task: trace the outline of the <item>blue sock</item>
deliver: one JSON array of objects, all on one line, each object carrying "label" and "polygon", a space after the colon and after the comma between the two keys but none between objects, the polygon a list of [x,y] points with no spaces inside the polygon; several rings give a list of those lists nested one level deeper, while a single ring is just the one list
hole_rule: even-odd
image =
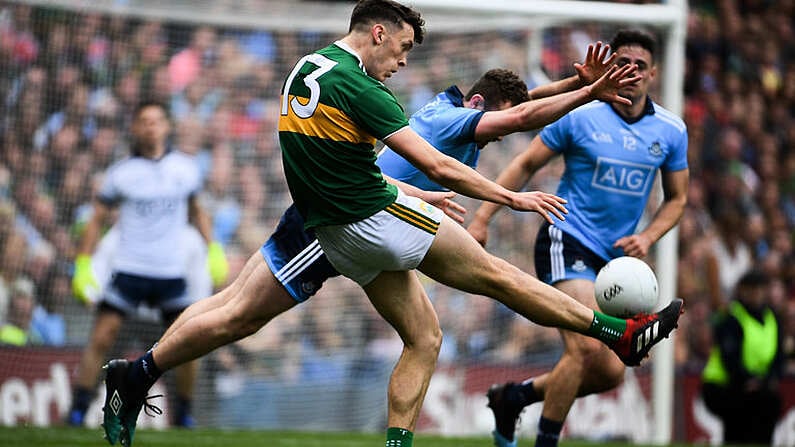
[{"label": "blue sock", "polygon": [[158,380],[162,373],[155,363],[153,358],[152,351],[150,350],[140,357],[131,364],[128,373],[128,378],[137,389],[144,393]]},{"label": "blue sock", "polygon": [[543,400],[542,396],[535,390],[533,385],[534,379],[528,379],[517,386],[520,391],[521,405],[526,406],[534,403]]},{"label": "blue sock", "polygon": [[94,396],[94,394],[92,390],[78,386],[74,389],[73,393],[72,410],[76,410],[85,413],[87,410]]},{"label": "blue sock", "polygon": [[542,416],[539,421],[535,447],[557,447],[561,431],[563,426],[563,422],[553,421]]}]

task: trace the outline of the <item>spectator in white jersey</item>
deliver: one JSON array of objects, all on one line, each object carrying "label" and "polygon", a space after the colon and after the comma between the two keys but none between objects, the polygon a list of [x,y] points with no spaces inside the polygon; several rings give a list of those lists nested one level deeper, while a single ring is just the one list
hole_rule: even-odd
[{"label": "spectator in white jersey", "polygon": [[[83,425],[86,411],[93,397],[101,366],[114,343],[125,318],[135,313],[140,304],[159,309],[164,323],[169,324],[196,299],[189,295],[186,284],[188,248],[184,236],[189,223],[195,226],[207,244],[209,270],[215,286],[225,282],[228,267],[222,247],[213,240],[209,216],[197,201],[202,185],[198,164],[193,157],[167,146],[171,125],[165,105],[148,100],[136,108],[131,126],[134,144],[131,156],[112,165],[107,171],[93,205],[93,213],[85,227],[75,261],[73,289],[76,298],[87,304],[100,285],[92,269],[91,256],[114,209],[118,208],[118,246],[110,263],[111,278],[98,300],[92,333],[80,360],[68,424]],[[195,425],[190,410],[197,365],[195,361],[176,368],[177,396],[174,425],[188,427]]]}]

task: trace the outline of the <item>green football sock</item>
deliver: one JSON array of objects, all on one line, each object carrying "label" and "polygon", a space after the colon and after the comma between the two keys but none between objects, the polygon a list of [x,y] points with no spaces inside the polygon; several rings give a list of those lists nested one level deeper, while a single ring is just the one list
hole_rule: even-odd
[{"label": "green football sock", "polygon": [[622,336],[626,330],[626,320],[610,316],[594,310],[594,317],[590,327],[586,333],[586,334],[598,339],[610,346],[614,345]]},{"label": "green football sock", "polygon": [[395,427],[391,427],[387,429],[387,434],[386,447],[412,447],[413,439],[413,434],[411,431],[404,429]]}]

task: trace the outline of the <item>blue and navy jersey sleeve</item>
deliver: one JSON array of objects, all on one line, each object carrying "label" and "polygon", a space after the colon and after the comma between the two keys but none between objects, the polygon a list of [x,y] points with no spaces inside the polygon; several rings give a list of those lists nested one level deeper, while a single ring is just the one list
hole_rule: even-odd
[{"label": "blue and navy jersey sleeve", "polygon": [[479,110],[461,107],[454,107],[437,114],[433,119],[433,139],[432,143],[439,148],[473,142],[475,139],[475,131],[479,122],[485,112]]},{"label": "blue and navy jersey sleeve", "polygon": [[549,149],[557,153],[563,152],[566,148],[570,146],[571,140],[571,129],[573,118],[571,113],[565,115],[558,120],[546,126],[539,134],[542,141]]},{"label": "blue and navy jersey sleeve", "polygon": [[670,143],[672,147],[669,155],[661,167],[661,170],[665,172],[673,172],[685,169],[688,167],[688,160],[687,156],[688,144],[688,135],[686,130],[680,132],[676,131],[671,133],[671,139]]}]

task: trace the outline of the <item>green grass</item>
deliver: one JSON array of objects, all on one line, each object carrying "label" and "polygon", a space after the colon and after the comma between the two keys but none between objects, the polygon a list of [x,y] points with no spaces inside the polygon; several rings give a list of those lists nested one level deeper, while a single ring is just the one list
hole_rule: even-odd
[{"label": "green grass", "polygon": [[[197,429],[189,431],[183,430],[166,430],[162,431],[144,430],[136,431],[133,447],[383,447],[385,440],[384,434],[255,431]],[[0,447],[101,447],[110,445],[102,438],[101,429],[12,427],[0,427]],[[476,437],[453,438],[420,434],[415,437],[414,446],[422,447],[492,447],[491,437]],[[595,443],[575,441],[566,441],[561,443],[561,447],[582,447],[591,446],[616,447],[630,445],[625,443],[611,442]],[[520,440],[519,446],[532,446],[532,440]]]}]

